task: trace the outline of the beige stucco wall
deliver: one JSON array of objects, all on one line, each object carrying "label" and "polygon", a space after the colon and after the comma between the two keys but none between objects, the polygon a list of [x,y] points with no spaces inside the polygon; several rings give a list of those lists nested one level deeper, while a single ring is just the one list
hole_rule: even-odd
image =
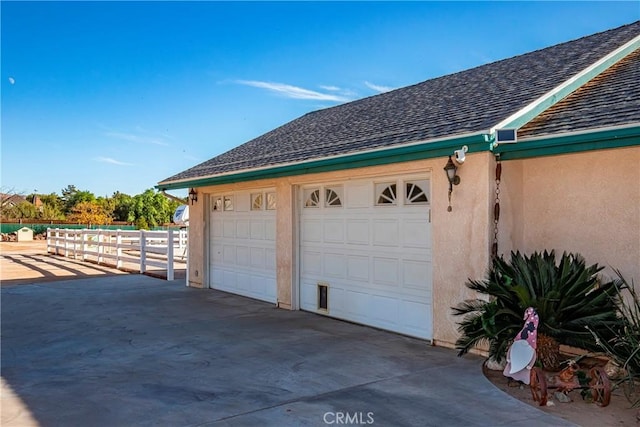
[{"label": "beige stucco wall", "polygon": [[493,157],[488,153],[468,154],[465,164],[457,170],[462,182],[454,188],[452,199],[453,212],[447,212],[448,181],[443,170],[447,158],[439,158],[405,163],[307,175],[199,188],[198,202],[190,208],[189,286],[207,287],[207,230],[204,224],[207,195],[220,192],[244,190],[251,188],[276,188],[277,194],[276,230],[278,305],[283,308],[297,308],[297,276],[295,256],[297,252],[296,229],[297,225],[296,202],[296,186],[314,183],[338,182],[346,180],[421,173],[430,173],[431,183],[431,209],[433,248],[433,311],[434,341],[439,345],[452,346],[458,336],[450,308],[466,298],[472,297],[471,292],[463,285],[467,279],[481,277],[488,266],[492,222],[490,216],[493,200],[492,176],[494,165]]},{"label": "beige stucco wall", "polygon": [[612,276],[611,267],[619,269],[629,281],[634,280],[637,287],[640,282],[640,147],[604,150],[503,162],[503,173],[501,187],[500,252],[508,255],[511,249],[527,252],[555,249],[559,254],[563,251],[577,252],[583,255],[589,264],[597,263],[607,267],[602,273]]}]

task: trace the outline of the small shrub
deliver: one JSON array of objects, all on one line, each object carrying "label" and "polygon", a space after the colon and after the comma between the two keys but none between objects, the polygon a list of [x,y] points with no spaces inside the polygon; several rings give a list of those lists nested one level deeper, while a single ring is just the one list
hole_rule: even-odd
[{"label": "small shrub", "polygon": [[463,316],[458,328],[461,335],[456,344],[460,357],[479,344],[485,342],[489,344],[489,355],[497,361],[503,360],[514,337],[523,325],[523,313],[527,307],[535,307],[540,319],[538,330],[538,359],[544,368],[555,369],[560,361],[559,344],[569,345],[589,350],[599,350],[595,340],[585,327],[589,327],[608,338],[621,322],[616,315],[617,281],[601,283],[597,273],[603,269],[597,265],[586,266],[584,259],[578,254],[564,253],[558,263],[554,253],[545,251],[527,256],[513,251],[509,260],[495,258],[484,280],[469,280],[465,286],[481,294],[489,296],[489,301],[482,299],[467,300],[453,308],[454,315]]}]

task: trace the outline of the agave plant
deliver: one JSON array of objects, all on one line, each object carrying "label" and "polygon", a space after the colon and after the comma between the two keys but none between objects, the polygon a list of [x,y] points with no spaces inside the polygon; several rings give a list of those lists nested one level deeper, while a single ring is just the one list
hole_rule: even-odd
[{"label": "agave plant", "polygon": [[498,361],[503,360],[514,337],[523,326],[523,313],[527,307],[535,308],[539,316],[537,349],[538,359],[544,368],[556,369],[560,362],[560,343],[589,350],[598,350],[596,340],[587,327],[608,339],[620,325],[621,320],[616,314],[618,281],[601,282],[598,275],[602,268],[597,265],[586,266],[584,258],[578,254],[564,253],[557,264],[554,250],[528,256],[513,251],[508,262],[503,257],[495,258],[484,280],[469,280],[465,286],[490,298],[467,300],[453,308],[454,315],[463,316],[458,328],[461,335],[456,344],[460,357],[481,343],[488,343],[490,356]]},{"label": "agave plant", "polygon": [[[640,390],[638,390],[640,379],[640,296],[635,292],[633,281],[630,285],[620,272],[615,270],[619,278],[620,290],[616,300],[623,323],[621,328],[609,331],[615,334],[613,338],[607,339],[598,332],[594,331],[589,327],[598,344],[604,351],[626,374],[620,382],[628,385],[624,389],[633,407],[640,407]],[[624,290],[628,293],[627,297],[623,296]]]}]

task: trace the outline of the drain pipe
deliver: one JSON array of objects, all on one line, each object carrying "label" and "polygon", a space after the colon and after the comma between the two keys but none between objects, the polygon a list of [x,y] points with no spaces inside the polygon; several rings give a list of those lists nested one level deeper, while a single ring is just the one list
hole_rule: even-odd
[{"label": "drain pipe", "polygon": [[166,190],[162,190],[161,193],[163,195],[168,198],[181,204],[186,204],[185,200],[172,195],[167,193]]}]

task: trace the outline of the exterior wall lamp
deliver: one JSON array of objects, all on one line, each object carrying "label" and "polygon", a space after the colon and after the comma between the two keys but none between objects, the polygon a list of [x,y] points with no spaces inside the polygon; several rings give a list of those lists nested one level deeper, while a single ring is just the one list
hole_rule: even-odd
[{"label": "exterior wall lamp", "polygon": [[196,202],[197,202],[198,199],[196,190],[193,188],[191,188],[189,192],[189,197],[192,205]]},{"label": "exterior wall lamp", "polygon": [[453,160],[451,160],[451,156],[449,156],[449,160],[443,170],[447,173],[447,178],[449,181],[449,207],[447,207],[447,212],[451,212],[451,193],[453,193],[453,186],[460,184],[460,177],[455,173],[458,171],[458,167],[453,163]]},{"label": "exterior wall lamp", "polygon": [[[451,197],[453,189],[453,185],[458,185],[460,182],[460,178],[457,174],[457,170],[458,168],[452,159],[452,155],[449,155],[447,164],[445,165],[444,169],[447,175],[447,178],[449,182],[448,203],[447,211],[450,212],[452,211],[451,202]],[[465,144],[461,149],[455,150],[453,156],[455,156],[456,163],[462,165],[465,160],[465,155],[468,150],[468,148]]]}]

